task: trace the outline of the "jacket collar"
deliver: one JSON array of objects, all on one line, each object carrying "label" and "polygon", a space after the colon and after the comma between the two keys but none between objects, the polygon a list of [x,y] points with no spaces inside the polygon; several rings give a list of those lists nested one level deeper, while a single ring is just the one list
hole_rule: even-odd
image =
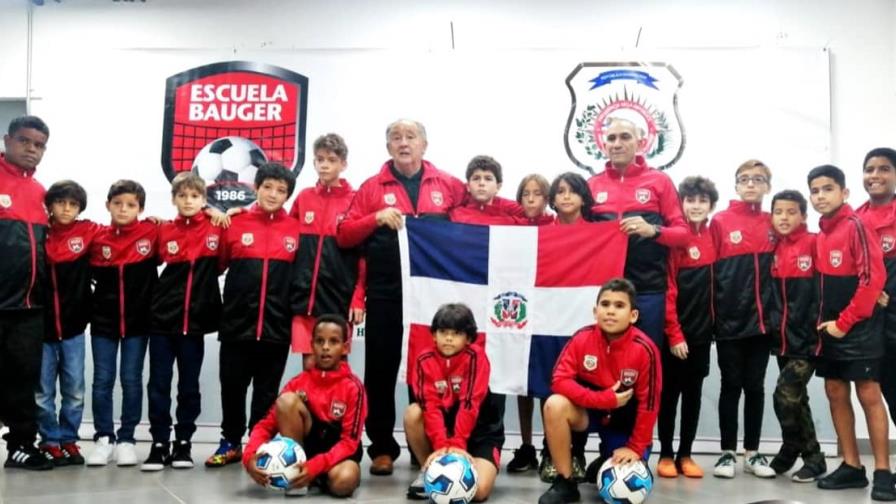
[{"label": "jacket collar", "polygon": [[847,203],[843,203],[839,209],[834,214],[829,217],[825,216],[821,216],[819,223],[821,230],[827,233],[833,229],[842,221],[854,215],[854,211]]},{"label": "jacket collar", "polygon": [[761,204],[757,203],[749,203],[739,200],[731,200],[729,206],[729,210],[733,211],[733,212],[745,215],[757,215],[762,213],[762,209]]},{"label": "jacket collar", "polygon": [[0,170],[4,171],[11,175],[19,177],[25,177],[29,178],[33,177],[36,168],[31,170],[27,170],[23,168],[13,164],[6,159],[5,153],[0,153]]},{"label": "jacket collar", "polygon": [[314,188],[315,193],[319,195],[335,196],[336,197],[346,195],[351,193],[353,189],[349,182],[343,178],[339,178],[339,186],[327,186],[318,181]]},{"label": "jacket collar", "polygon": [[605,165],[605,169],[610,178],[619,179],[626,177],[634,177],[646,172],[649,168],[644,157],[640,155],[636,155],[634,160],[626,168],[622,174],[609,160]]}]

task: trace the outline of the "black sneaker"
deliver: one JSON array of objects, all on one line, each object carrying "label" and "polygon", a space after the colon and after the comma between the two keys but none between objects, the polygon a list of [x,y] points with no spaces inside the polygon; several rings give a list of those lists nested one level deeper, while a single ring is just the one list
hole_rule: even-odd
[{"label": "black sneaker", "polygon": [[170,464],[171,460],[169,449],[169,443],[157,442],[152,445],[148,458],[143,463],[140,468],[143,471],[149,472],[162,470],[165,466]]},{"label": "black sneaker", "polygon": [[538,460],[534,446],[530,444],[523,444],[518,449],[514,450],[514,454],[512,459],[507,465],[508,472],[515,473],[525,472],[531,470],[538,469]]},{"label": "black sneaker", "polygon": [[12,446],[8,445],[8,457],[4,465],[5,468],[18,468],[30,470],[48,470],[54,467],[54,463],[50,460],[33,445],[26,445]]},{"label": "black sneaker", "polygon": [[596,484],[597,480],[598,472],[604,463],[607,459],[603,457],[598,457],[587,466],[585,473],[584,481],[588,483]]},{"label": "black sneaker", "polygon": [[69,465],[85,465],[85,459],[81,453],[79,447],[76,443],[72,442],[62,444],[61,448],[67,454],[69,461]]},{"label": "black sneaker", "polygon": [[896,501],[896,487],[895,489],[892,474],[887,470],[875,470],[873,474],[873,484],[871,494],[872,500],[879,501]]},{"label": "black sneaker", "polygon": [[791,476],[791,480],[798,483],[809,483],[818,480],[826,471],[826,464],[823,459],[821,462],[815,463],[806,462],[802,467]]},{"label": "black sneaker", "polygon": [[823,478],[817,481],[817,487],[821,489],[828,489],[835,490],[853,488],[863,488],[868,486],[869,482],[866,475],[864,466],[857,468],[849,465],[843,462],[837,469]]},{"label": "black sneaker", "polygon": [[191,442],[182,440],[179,440],[174,443],[170,460],[171,466],[176,469],[187,469],[195,467],[191,454]]},{"label": "black sneaker", "polygon": [[798,455],[786,450],[782,448],[774,457],[768,465],[774,470],[776,474],[782,474],[790,470],[795,465]]},{"label": "black sneaker", "polygon": [[579,502],[581,498],[577,483],[570,478],[570,480],[558,474],[551,487],[543,494],[539,497],[538,504],[562,504]]}]

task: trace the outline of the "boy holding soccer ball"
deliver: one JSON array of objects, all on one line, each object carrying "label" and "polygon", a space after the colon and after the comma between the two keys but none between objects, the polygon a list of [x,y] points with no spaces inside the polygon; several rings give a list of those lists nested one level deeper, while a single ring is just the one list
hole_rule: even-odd
[{"label": "boy holding soccer ball", "polygon": [[297,441],[302,444],[308,460],[300,465],[298,476],[292,482],[286,495],[304,495],[309,485],[316,481],[322,490],[339,497],[349,497],[360,483],[361,435],[367,411],[363,384],[342,358],[348,353],[348,324],[341,316],[326,314],[318,317],[312,329],[313,366],[289,381],[264,418],[258,422],[252,430],[242,458],[245,469],[255,482],[266,487],[269,483],[269,476],[257,467],[258,448],[277,434]]},{"label": "boy holding soccer ball", "polygon": [[601,440],[601,459],[612,459],[615,465],[631,463],[648,457],[658,413],[661,387],[660,353],[651,339],[633,325],[638,319],[639,313],[634,304],[636,297],[635,287],[628,280],[617,278],[609,281],[601,287],[593,313],[597,324],[580,329],[566,345],[556,363],[552,381],[553,394],[545,401],[543,414],[545,435],[558,475],[551,487],[539,499],[539,504],[560,504],[580,501],[580,495],[572,474],[570,442],[572,432],[597,432]]}]

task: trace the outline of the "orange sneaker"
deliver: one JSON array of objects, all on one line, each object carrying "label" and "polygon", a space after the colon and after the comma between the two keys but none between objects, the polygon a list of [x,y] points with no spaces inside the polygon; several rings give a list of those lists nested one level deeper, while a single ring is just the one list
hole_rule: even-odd
[{"label": "orange sneaker", "polygon": [[683,475],[689,478],[702,478],[704,474],[703,470],[692,458],[688,457],[682,457],[678,462],[679,467]]},{"label": "orange sneaker", "polygon": [[674,460],[670,457],[663,457],[659,459],[657,466],[657,473],[660,477],[669,478],[676,478],[678,475],[678,471],[675,464]]}]

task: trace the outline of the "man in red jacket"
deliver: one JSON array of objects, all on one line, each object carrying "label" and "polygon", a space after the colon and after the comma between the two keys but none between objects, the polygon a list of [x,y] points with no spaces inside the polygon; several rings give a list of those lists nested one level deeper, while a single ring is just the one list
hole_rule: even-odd
[{"label": "man in red jacket", "polygon": [[4,138],[5,154],[0,155],[0,253],[3,259],[0,263],[0,336],[0,420],[11,429],[6,435],[8,458],[3,466],[39,470],[52,468],[52,464],[34,446],[37,430],[34,392],[38,382],[41,368],[44,327],[45,241],[48,221],[43,203],[45,188],[32,177],[47,147],[49,129],[41,119],[33,116],[24,116],[12,120]]},{"label": "man in red jacket", "polygon": [[387,148],[391,159],[383,164],[380,171],[362,184],[353,199],[346,216],[337,228],[337,241],[340,247],[354,247],[363,243],[366,258],[367,312],[365,351],[365,384],[371,408],[365,427],[371,443],[367,453],[373,460],[370,471],[375,475],[392,474],[393,462],[400,454],[400,448],[393,436],[395,421],[394,391],[402,352],[402,313],[401,276],[397,230],[402,226],[403,216],[447,220],[449,211],[463,201],[466,188],[460,180],[440,170],[423,158],[427,146],[426,129],[417,121],[402,119],[389,124],[386,131]]}]

